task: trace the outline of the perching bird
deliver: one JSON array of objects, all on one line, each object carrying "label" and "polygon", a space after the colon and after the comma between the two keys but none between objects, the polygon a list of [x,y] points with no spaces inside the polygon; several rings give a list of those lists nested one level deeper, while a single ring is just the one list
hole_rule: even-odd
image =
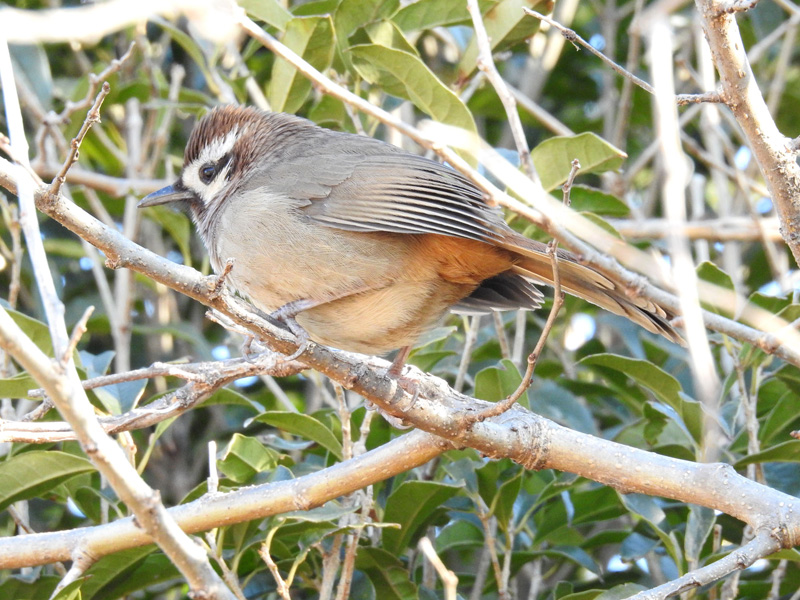
[{"label": "perching bird", "polygon": [[[533,282],[553,285],[552,264],[545,245],[516,233],[504,221],[500,212],[486,204],[482,192],[461,174],[448,167],[376,139],[328,130],[296,116],[227,105],[213,110],[195,126],[185,151],[184,166],[177,182],[142,199],[140,207],[179,201],[188,208],[207,249],[214,269],[219,272],[229,258],[235,260],[227,281],[260,309],[297,322],[316,343],[374,355],[412,346],[422,333],[436,325],[449,309],[477,312],[539,308],[543,297]],[[557,252],[562,290],[630,319],[646,329],[680,343],[682,339],[669,323],[671,313],[649,300],[627,296],[622,286],[591,268],[580,264],[568,251]]]}]

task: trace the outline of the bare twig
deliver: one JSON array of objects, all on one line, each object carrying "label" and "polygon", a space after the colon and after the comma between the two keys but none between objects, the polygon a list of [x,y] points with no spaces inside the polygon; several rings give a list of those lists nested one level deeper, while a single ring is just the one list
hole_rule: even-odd
[{"label": "bare twig", "polygon": [[735,18],[728,10],[749,7],[751,3],[728,3],[717,0],[695,0],[702,21],[703,27],[720,79],[722,96],[735,118],[746,138],[770,191],[781,222],[781,230],[796,262],[800,262],[800,195],[796,192],[800,186],[800,169],[794,156],[787,148],[787,139],[779,130],[769,111],[753,74]]},{"label": "bare twig", "polygon": [[475,315],[468,321],[469,325],[466,329],[466,333],[459,367],[454,385],[454,389],[458,391],[462,390],[467,377],[467,372],[471,358],[471,354],[479,332],[480,328],[481,315]]},{"label": "bare twig", "polygon": [[494,88],[505,109],[508,123],[512,133],[522,166],[528,176],[535,182],[540,181],[531,157],[530,151],[524,133],[514,97],[509,90],[505,82],[499,73],[492,57],[491,46],[482,18],[480,8],[477,0],[467,0],[467,7],[471,16],[476,37],[479,55],[477,59],[477,66],[486,76]]},{"label": "bare twig", "polygon": [[[557,252],[557,240],[552,240],[548,246],[548,253],[551,259],[553,274],[554,299],[550,312],[534,349],[528,357],[527,362],[527,367],[520,384],[514,392],[505,399],[496,403],[484,411],[465,418],[465,426],[469,427],[477,420],[482,420],[500,415],[510,409],[519,399],[531,385],[536,364],[544,348],[546,341],[564,302],[564,294],[561,288]],[[566,207],[570,205],[570,192],[577,174],[580,168],[579,160],[573,159],[569,176],[563,187],[563,202]]]},{"label": "bare twig", "polygon": [[717,426],[718,396],[719,383],[701,311],[696,275],[688,242],[674,233],[686,220],[685,189],[688,179],[686,161],[680,143],[677,110],[671,100],[674,94],[672,59],[673,44],[671,31],[665,18],[654,15],[649,20],[651,27],[647,32],[649,45],[648,52],[651,71],[655,85],[656,125],[664,166],[664,176],[662,186],[662,198],[669,223],[674,226],[672,235],[668,237],[670,247],[675,281],[680,281],[679,296],[689,350],[691,358],[690,364],[699,398],[708,410],[704,423],[705,430],[704,441],[705,460],[716,460],[719,449],[720,433]]},{"label": "bare twig", "polygon": [[727,14],[733,14],[739,12],[745,12],[752,9],[757,5],[759,0],[726,0],[723,2],[719,2],[717,9],[717,16],[721,16]]},{"label": "bare twig", "polygon": [[94,306],[88,306],[74,328],[64,355],[61,358],[62,365],[66,367],[66,363],[68,362],[76,348],[82,336],[86,333],[87,329],[86,325],[94,310]]},{"label": "bare twig", "polygon": [[[271,371],[271,365],[277,367],[276,376],[282,376],[290,372],[284,371],[282,357],[273,353],[267,353],[254,360],[234,359],[220,363],[199,363],[197,376],[189,370],[183,372],[175,366],[167,366],[163,369],[142,369],[150,376],[177,376],[192,381],[187,385],[143,407],[135,408],[120,415],[101,417],[98,421],[104,430],[110,434],[148,427],[184,413],[204,401],[215,392],[231,382],[243,377],[260,375]],[[0,442],[48,443],[76,439],[76,435],[69,423],[56,421],[30,422],[42,416],[46,408],[40,407],[21,421],[0,420]],[[133,373],[104,376],[85,382],[84,389],[91,389],[105,385],[143,378],[140,373]]]},{"label": "bare twig", "polygon": [[770,535],[768,531],[762,531],[752,540],[742,547],[713,563],[690,572],[672,581],[630,597],[629,600],[662,600],[698,588],[716,581],[733,572],[739,572],[751,565],[757,560],[774,552],[776,542]]},{"label": "bare twig", "polygon": [[434,549],[430,540],[426,535],[419,539],[418,548],[425,556],[428,561],[433,565],[442,581],[444,589],[444,596],[445,600],[456,600],[457,594],[458,577],[450,570],[445,565]]},{"label": "bare twig", "polygon": [[[678,231],[679,235],[691,240],[726,241],[759,241],[763,239],[761,235],[762,231],[768,241],[783,241],[778,229],[779,225],[778,219],[773,217],[761,218],[757,225],[751,217],[728,217],[717,219],[689,220],[682,224]],[[664,239],[674,231],[666,219],[653,218],[651,219],[608,219],[609,224],[613,227],[624,237],[631,240]]]},{"label": "bare twig", "polygon": [[110,91],[110,86],[108,82],[104,82],[101,89],[76,136],[71,143],[71,149],[61,168],[52,182],[50,188],[49,193],[56,197],[60,193],[61,187],[66,182],[66,174],[71,167],[78,159],[80,145],[88,132],[89,128],[95,123],[100,122],[100,114],[99,110],[105,98]]},{"label": "bare twig", "polygon": [[289,589],[289,584],[282,576],[276,564],[272,558],[270,552],[271,543],[274,536],[280,526],[273,526],[269,531],[264,542],[259,548],[258,553],[272,574],[277,586],[277,594],[284,600],[291,600]]},{"label": "bare twig", "polygon": [[[547,16],[527,8],[522,8],[525,13],[543,21],[559,30],[566,39],[574,44],[579,44],[599,58],[616,72],[651,94],[655,94],[654,87],[615,62],[595,48],[575,32]],[[677,104],[681,105],[693,103],[712,102],[722,102],[721,98],[717,92],[706,92],[698,94],[682,94],[674,96]]]}]

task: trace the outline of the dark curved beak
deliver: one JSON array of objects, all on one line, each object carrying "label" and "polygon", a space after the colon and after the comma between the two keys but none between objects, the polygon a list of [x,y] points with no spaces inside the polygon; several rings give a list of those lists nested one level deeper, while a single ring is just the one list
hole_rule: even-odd
[{"label": "dark curved beak", "polygon": [[185,189],[178,180],[175,184],[167,186],[144,197],[137,205],[140,208],[154,206],[169,203],[187,201],[191,200],[193,196],[191,192]]}]

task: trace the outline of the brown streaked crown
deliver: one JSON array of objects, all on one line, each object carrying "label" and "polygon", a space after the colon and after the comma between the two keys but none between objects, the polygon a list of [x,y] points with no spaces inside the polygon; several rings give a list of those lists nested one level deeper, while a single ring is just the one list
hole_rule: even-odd
[{"label": "brown streaked crown", "polygon": [[254,158],[257,154],[267,154],[285,142],[289,135],[298,129],[313,128],[313,124],[301,118],[281,113],[271,113],[252,107],[228,105],[214,109],[199,121],[192,132],[185,151],[184,167],[197,160],[204,148],[236,129],[238,133],[236,142],[232,150],[233,156],[240,159]]}]

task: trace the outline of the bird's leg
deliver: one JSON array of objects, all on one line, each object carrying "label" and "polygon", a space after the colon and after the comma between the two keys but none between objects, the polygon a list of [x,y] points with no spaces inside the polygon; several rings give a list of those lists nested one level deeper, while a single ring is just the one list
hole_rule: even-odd
[{"label": "bird's leg", "polygon": [[299,341],[298,347],[296,351],[286,358],[287,361],[294,360],[306,351],[310,338],[305,329],[297,322],[295,317],[301,312],[322,304],[322,302],[318,302],[306,299],[300,299],[286,303],[275,311],[270,314],[271,317],[284,323]]},{"label": "bird's leg", "polygon": [[[420,394],[419,385],[417,381],[409,377],[402,376],[402,371],[409,356],[412,348],[411,346],[404,346],[398,350],[398,352],[386,373],[397,380],[399,386],[408,393],[412,394],[411,407],[415,404]],[[397,426],[394,422],[390,420],[390,425]]]},{"label": "bird's leg", "polygon": [[399,349],[388,370],[388,375],[396,378],[400,378],[404,366],[411,352],[411,346],[406,346]]}]

